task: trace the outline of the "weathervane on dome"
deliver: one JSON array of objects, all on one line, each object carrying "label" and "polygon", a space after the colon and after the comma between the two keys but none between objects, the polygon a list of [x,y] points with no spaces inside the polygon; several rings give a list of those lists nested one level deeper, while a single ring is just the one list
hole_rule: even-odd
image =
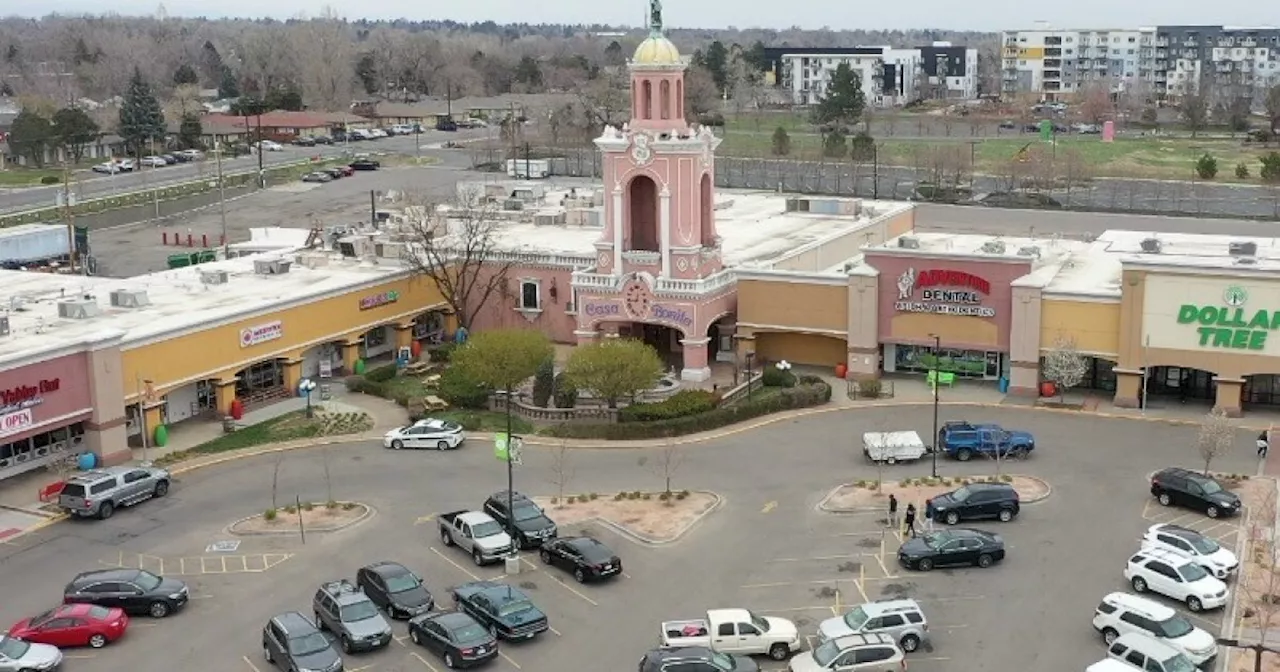
[{"label": "weathervane on dome", "polygon": [[661,37],[663,34],[662,7],[660,0],[650,0],[649,2],[650,12],[649,10],[650,17],[649,21],[650,35],[653,37]]}]

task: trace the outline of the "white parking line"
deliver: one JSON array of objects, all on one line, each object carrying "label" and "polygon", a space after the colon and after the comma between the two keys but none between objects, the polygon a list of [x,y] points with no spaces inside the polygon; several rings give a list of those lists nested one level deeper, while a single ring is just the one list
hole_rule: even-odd
[{"label": "white parking line", "polygon": [[249,668],[254,672],[262,672],[247,656],[242,656],[242,659]]},{"label": "white parking line", "polygon": [[518,670],[521,669],[521,666],[509,657],[506,653],[499,651],[499,656],[501,657],[510,664]]},{"label": "white parking line", "polygon": [[569,585],[558,578],[548,573],[543,573],[548,577],[575,595],[593,606],[600,606],[597,602],[580,591]]},{"label": "white parking line", "polygon": [[430,672],[438,672],[437,668],[431,663],[416,652],[411,652],[410,655],[427,667]]},{"label": "white parking line", "polygon": [[476,581],[481,581],[481,578],[469,570],[450,558],[446,556],[434,547],[429,547],[432,552],[471,578]]},{"label": "white parking line", "polygon": [[553,633],[554,635],[558,637],[562,636],[562,633],[553,627],[549,626],[548,627],[549,631]]},{"label": "white parking line", "polygon": [[863,553],[856,554],[845,554],[824,556],[785,558],[778,558],[767,561],[774,563],[785,563],[815,561],[821,561],[845,559],[854,559],[866,557],[875,557],[877,554]]}]

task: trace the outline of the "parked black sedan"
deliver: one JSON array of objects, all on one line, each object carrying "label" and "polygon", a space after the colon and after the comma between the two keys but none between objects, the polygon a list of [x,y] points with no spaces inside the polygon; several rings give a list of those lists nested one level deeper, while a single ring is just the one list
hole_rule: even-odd
[{"label": "parked black sedan", "polygon": [[362,158],[357,158],[350,163],[349,166],[356,171],[369,171],[378,170],[380,167],[380,162],[366,157]]},{"label": "parked black sedan", "polygon": [[898,555],[899,563],[908,569],[929,571],[936,567],[967,566],[989,567],[1005,558],[1005,548],[1003,540],[999,535],[969,528],[954,528],[945,530],[926,533],[908,540],[901,546]]},{"label": "parked black sedan", "polygon": [[452,595],[458,610],[471,616],[487,628],[496,637],[503,639],[530,639],[549,629],[548,618],[519,588],[486,580],[462,584],[453,588]]},{"label": "parked black sedan", "polygon": [[413,642],[439,655],[447,668],[468,668],[488,662],[498,655],[498,641],[488,630],[469,615],[459,612],[444,612],[416,616],[409,621],[409,634]]},{"label": "parked black sedan", "polygon": [[379,561],[366,566],[357,571],[357,584],[376,606],[384,610],[390,617],[405,619],[431,611],[434,605],[433,597],[417,575],[401,564],[389,561]]},{"label": "parked black sedan", "polygon": [[584,536],[574,536],[555,539],[542,544],[539,554],[542,562],[571,572],[576,580],[580,583],[592,580],[600,580],[621,574],[622,570],[622,561],[608,546],[593,538]]},{"label": "parked black sedan", "polygon": [[122,568],[91,571],[79,574],[65,587],[63,602],[67,604],[80,603],[119,608],[131,615],[148,615],[155,618],[162,618],[186,605],[189,600],[189,587],[180,580],[164,578],[143,570]]}]

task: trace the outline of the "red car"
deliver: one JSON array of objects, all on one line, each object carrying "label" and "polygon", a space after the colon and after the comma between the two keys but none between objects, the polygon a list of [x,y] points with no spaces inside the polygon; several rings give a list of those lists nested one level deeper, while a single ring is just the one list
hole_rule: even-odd
[{"label": "red car", "polygon": [[341,170],[344,176],[348,177],[354,175],[355,170],[349,166],[337,166],[337,170]]},{"label": "red car", "polygon": [[123,636],[130,620],[122,609],[86,604],[70,604],[60,606],[29,619],[19,621],[9,629],[9,636],[29,642],[64,647],[88,646],[94,648],[101,648]]}]

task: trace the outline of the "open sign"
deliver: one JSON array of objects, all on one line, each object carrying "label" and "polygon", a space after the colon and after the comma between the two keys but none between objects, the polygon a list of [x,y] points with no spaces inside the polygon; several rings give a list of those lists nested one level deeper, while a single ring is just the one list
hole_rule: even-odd
[{"label": "open sign", "polygon": [[30,409],[25,409],[0,416],[0,436],[6,436],[24,431],[34,425],[33,415]]}]

